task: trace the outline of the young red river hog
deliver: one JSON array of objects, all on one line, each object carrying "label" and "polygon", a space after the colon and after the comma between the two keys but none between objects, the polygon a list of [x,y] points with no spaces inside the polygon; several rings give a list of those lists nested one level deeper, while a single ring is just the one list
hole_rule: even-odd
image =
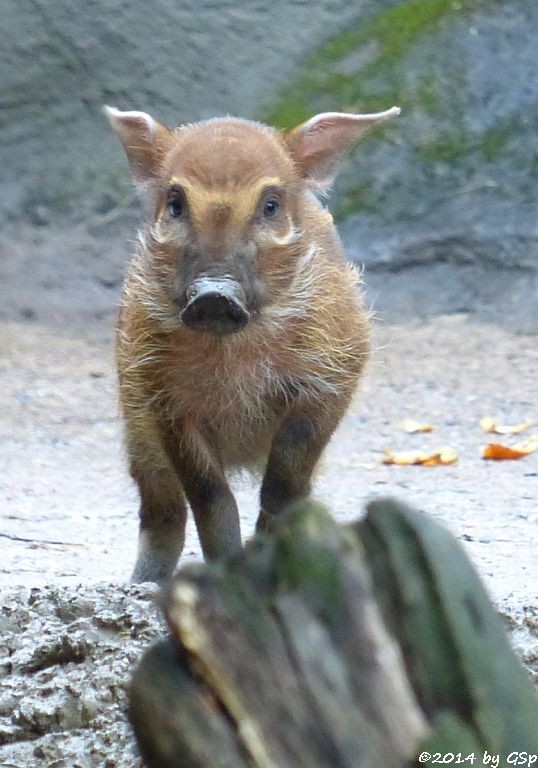
[{"label": "young red river hog", "polygon": [[138,237],[138,247],[126,277],[117,335],[119,386],[130,471],[140,492],[140,530],[138,555],[132,578],[135,582],[165,580],[171,576],[184,544],[187,502],[192,509],[204,556],[209,560],[236,552],[242,547],[238,511],[226,475],[235,468],[261,469],[263,476],[257,531],[270,530],[276,517],[290,502],[309,494],[312,474],[322,452],[349,405],[369,351],[369,321],[361,300],[359,275],[348,265],[331,216],[313,194],[330,186],[343,156],[369,129],[400,114],[397,107],[375,114],[321,113],[287,133],[242,119],[219,118],[169,129],[144,112],[104,109],[127,154],[135,181],[148,201],[148,220]]}]

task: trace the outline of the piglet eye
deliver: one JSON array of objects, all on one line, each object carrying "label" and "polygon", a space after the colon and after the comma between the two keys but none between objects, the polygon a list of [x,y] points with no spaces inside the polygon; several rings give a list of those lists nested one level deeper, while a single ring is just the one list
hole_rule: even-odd
[{"label": "piglet eye", "polygon": [[274,198],[269,198],[271,199],[266,200],[264,204],[263,213],[266,218],[271,218],[275,216],[279,209],[280,204],[278,200]]},{"label": "piglet eye", "polygon": [[167,208],[168,213],[171,218],[179,218],[185,213],[186,207],[186,200],[185,193],[182,187],[175,185],[169,189]]},{"label": "piglet eye", "polygon": [[168,204],[168,211],[169,215],[173,218],[177,218],[181,216],[183,212],[184,208],[184,202],[180,199],[171,199]]}]

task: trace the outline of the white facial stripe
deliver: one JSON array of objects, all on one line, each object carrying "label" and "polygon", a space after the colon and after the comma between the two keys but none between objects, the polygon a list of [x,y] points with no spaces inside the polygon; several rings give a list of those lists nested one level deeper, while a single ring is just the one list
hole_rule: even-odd
[{"label": "white facial stripe", "polygon": [[161,221],[159,219],[149,230],[152,238],[158,245],[166,245],[170,244],[178,246],[183,242],[184,234],[181,228],[176,227],[172,230],[169,230],[161,225]]},{"label": "white facial stripe", "polygon": [[280,237],[267,233],[267,239],[276,245],[280,245],[282,246],[289,245],[296,242],[302,237],[302,231],[292,226],[285,235]]},{"label": "white facial stripe", "polygon": [[304,254],[300,258],[297,263],[297,271],[300,272],[305,268],[312,259],[317,251],[319,247],[317,243],[312,243]]}]

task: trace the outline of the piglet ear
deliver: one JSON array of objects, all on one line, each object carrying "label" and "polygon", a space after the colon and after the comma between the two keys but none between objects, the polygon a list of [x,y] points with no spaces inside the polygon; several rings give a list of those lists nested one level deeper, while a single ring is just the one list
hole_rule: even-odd
[{"label": "piglet ear", "polygon": [[393,118],[401,113],[397,106],[383,112],[370,114],[355,114],[328,112],[316,115],[303,124],[285,134],[285,140],[296,163],[312,188],[323,189],[332,183],[337,173],[341,162],[354,143],[360,140],[366,132],[375,126]]},{"label": "piglet ear", "polygon": [[134,180],[138,182],[147,182],[156,176],[161,162],[173,143],[173,135],[170,129],[154,120],[149,114],[139,111],[121,111],[113,107],[105,106],[104,111],[123,146],[129,161]]}]

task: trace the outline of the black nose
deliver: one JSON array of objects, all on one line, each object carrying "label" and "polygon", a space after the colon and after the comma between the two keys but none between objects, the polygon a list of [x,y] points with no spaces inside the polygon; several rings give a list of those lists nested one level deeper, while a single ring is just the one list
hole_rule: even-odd
[{"label": "black nose", "polygon": [[187,304],[181,315],[182,321],[190,328],[194,330],[203,330],[221,334],[237,332],[246,326],[251,316],[245,306],[246,296],[241,286],[236,281],[229,279],[218,279],[205,278],[196,281],[188,292],[188,299]]}]

